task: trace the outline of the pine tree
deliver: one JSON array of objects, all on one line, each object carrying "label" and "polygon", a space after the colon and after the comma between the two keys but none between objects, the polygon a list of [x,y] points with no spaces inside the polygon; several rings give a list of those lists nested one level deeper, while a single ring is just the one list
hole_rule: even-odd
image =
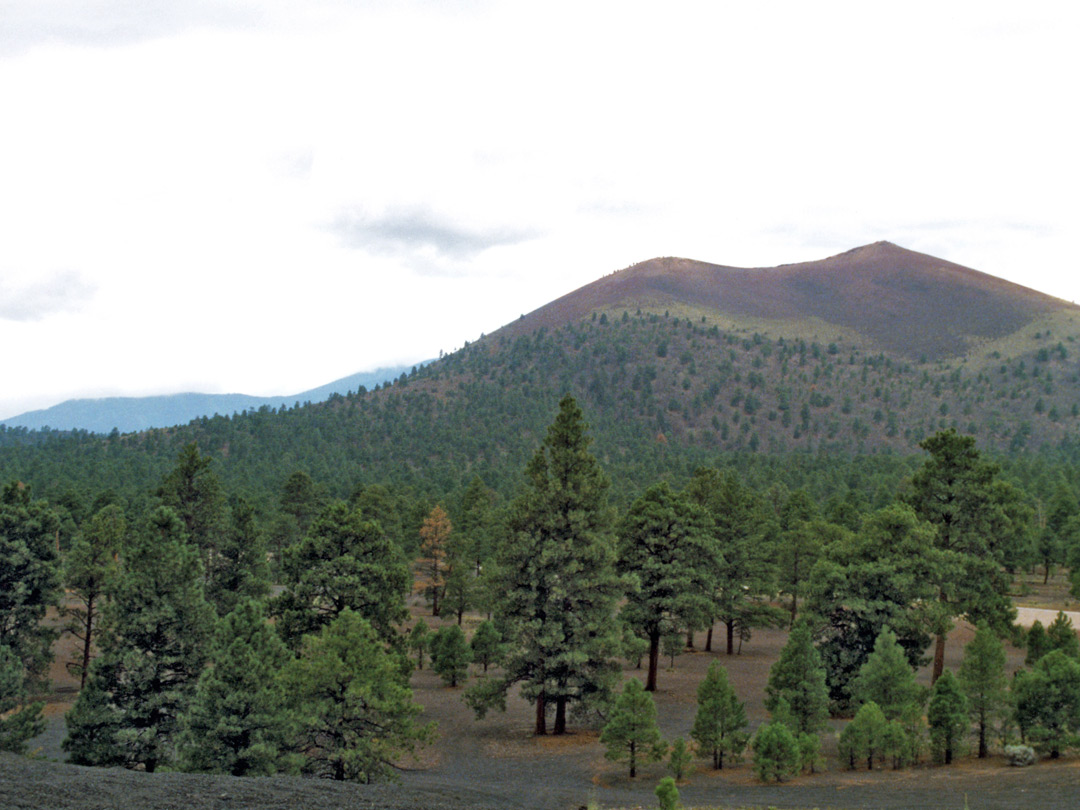
[{"label": "pine tree", "polygon": [[713,603],[708,621],[707,652],[712,650],[712,623],[715,618],[724,623],[726,630],[726,654],[735,654],[736,631],[740,625],[748,628],[764,619],[769,624],[770,613],[761,610],[764,597],[772,595],[775,589],[774,536],[776,528],[769,516],[769,511],[752,490],[742,485],[733,472],[704,468],[696,471],[686,489],[686,495],[690,501],[704,508],[712,520],[718,566],[713,584]]},{"label": "pine tree", "polygon": [[15,753],[25,753],[26,742],[44,731],[45,724],[42,714],[44,702],[28,703],[23,664],[13,652],[5,646],[0,646],[0,751],[9,751]]},{"label": "pine tree", "polygon": [[661,642],[666,635],[676,633],[681,626],[700,626],[708,623],[712,612],[712,593],[719,561],[710,519],[704,510],[670,489],[665,482],[649,488],[630,508],[619,529],[619,571],[636,578],[637,587],[631,591],[622,612],[623,619],[650,643],[646,691],[655,691]]},{"label": "pine tree", "polygon": [[889,724],[879,706],[872,699],[861,706],[853,719],[840,733],[838,749],[840,757],[848,761],[850,769],[855,769],[859,761],[865,759],[868,769],[872,769],[874,759],[883,757],[889,738]]},{"label": "pine tree", "polygon": [[818,653],[813,645],[809,625],[801,621],[793,629],[776,663],[771,667],[767,684],[765,706],[767,710],[774,713],[781,699],[785,701],[792,723],[792,730],[797,734],[807,733],[815,734],[822,730],[828,717],[828,691],[825,679],[825,671]]},{"label": "pine tree", "polygon": [[546,733],[548,707],[555,706],[554,733],[565,733],[568,707],[607,699],[618,672],[613,657],[620,647],[614,609],[624,587],[614,570],[614,546],[608,529],[610,517],[606,504],[607,481],[596,458],[588,451],[589,441],[581,411],[571,396],[560,401],[560,409],[541,446],[526,468],[527,486],[512,506],[508,536],[500,551],[498,616],[508,645],[502,677],[481,680],[466,697],[479,716],[493,706],[504,706],[506,692],[512,684],[521,683],[521,696],[536,703],[536,734]]},{"label": "pine tree", "polygon": [[957,680],[947,669],[932,687],[927,713],[927,718],[930,729],[931,743],[936,759],[947,765],[951,763],[970,727],[967,701]]},{"label": "pine tree", "polygon": [[1060,650],[1071,658],[1080,660],[1080,640],[1077,636],[1071,620],[1063,611],[1059,611],[1053,622],[1047,627],[1046,635],[1050,648]]},{"label": "pine tree", "polygon": [[378,632],[360,615],[347,608],[316,635],[305,636],[300,656],[287,665],[281,678],[297,725],[296,749],[304,756],[304,771],[338,780],[350,780],[366,783],[395,779],[395,763],[405,754],[414,752],[417,745],[430,740],[435,725],[417,726],[415,719],[423,709],[414,703],[399,659],[386,650]]},{"label": "pine tree", "polygon": [[417,669],[422,671],[425,654],[431,643],[432,636],[426,623],[423,619],[419,619],[413,627],[408,637],[407,644],[408,648],[416,653],[417,657]]},{"label": "pine tree", "polygon": [[177,458],[177,464],[164,478],[157,492],[162,504],[174,510],[182,522],[187,539],[199,550],[203,565],[203,573],[208,586],[214,567],[214,558],[217,554],[221,531],[224,525],[226,512],[224,496],[219,479],[213,469],[213,459],[200,453],[198,446],[194,441],[183,447]]},{"label": "pine tree", "polygon": [[994,720],[1003,715],[1007,702],[1006,654],[1002,642],[986,623],[980,623],[973,639],[965,648],[964,657],[959,669],[959,680],[961,688],[967,699],[972,718],[975,722],[978,730],[978,757],[985,758],[988,754],[988,733]]},{"label": "pine tree", "polygon": [[278,630],[289,645],[298,645],[302,634],[313,632],[330,623],[345,609],[351,609],[367,619],[384,640],[396,636],[396,626],[407,618],[404,601],[411,584],[410,572],[400,552],[375,522],[366,519],[359,511],[341,502],[334,502],[313,523],[307,535],[299,543],[285,550],[283,564],[285,590],[273,603],[273,611],[279,618]]},{"label": "pine tree", "polygon": [[1045,626],[1036,618],[1025,637],[1025,642],[1027,650],[1025,664],[1031,666],[1052,649],[1052,645],[1047,635]]},{"label": "pine tree", "polygon": [[456,687],[460,681],[467,677],[468,667],[472,660],[472,651],[460,626],[455,624],[442,628],[435,633],[431,643],[432,667],[448,686]]},{"label": "pine tree", "polygon": [[673,776],[677,780],[681,780],[693,759],[693,753],[689,748],[684,738],[680,737],[673,742],[670,750],[668,766]]},{"label": "pine tree", "polygon": [[87,683],[67,717],[68,735],[63,744],[75,764],[141,766],[149,773],[173,760],[179,718],[187,709],[207,656],[207,641],[213,625],[213,607],[204,599],[202,568],[197,550],[185,541],[182,523],[174,511],[161,506],[153,513],[150,529],[138,535],[126,559],[111,602],[106,609],[100,640],[100,654],[92,663]]},{"label": "pine tree", "polygon": [[489,665],[499,663],[502,658],[504,647],[501,636],[493,622],[488,620],[479,624],[470,643],[473,654],[473,661],[482,665],[483,671],[487,672]]},{"label": "pine tree", "polygon": [[445,589],[447,544],[452,530],[450,519],[442,505],[436,505],[425,519],[419,530],[421,541],[421,569],[424,574],[424,591],[431,600],[433,616],[440,616],[440,599]]},{"label": "pine tree", "polygon": [[1080,663],[1060,650],[1053,650],[1038,660],[1032,670],[1019,672],[1011,685],[1017,721],[1023,737],[1031,742],[1037,749],[1048,753],[1053,758],[1058,758],[1061,753],[1077,744],[1077,733],[1080,729]]},{"label": "pine tree", "polygon": [[215,553],[210,562],[212,566],[208,576],[207,597],[214,605],[219,615],[226,615],[244,598],[261,599],[270,592],[270,584],[266,553],[266,537],[257,524],[254,508],[243,498],[238,497],[230,510],[229,518],[218,538]]},{"label": "pine tree", "polygon": [[58,633],[42,624],[47,608],[59,600],[59,579],[54,548],[55,535],[60,525],[58,516],[43,500],[31,500],[30,490],[19,482],[11,482],[0,488],[0,646],[5,647],[22,663],[29,684],[43,677],[52,659],[51,645]]},{"label": "pine tree", "polygon": [[797,773],[800,766],[800,756],[798,740],[786,724],[780,723],[768,723],[760,726],[753,740],[754,762],[755,773],[762,782],[785,781]]},{"label": "pine tree", "polygon": [[284,692],[279,679],[280,673],[290,656],[286,647],[264,617],[260,603],[246,597],[233,610],[218,621],[210,648],[211,666],[204,670],[199,678],[192,702],[183,716],[179,748],[182,767],[188,770],[244,776],[272,774],[286,765],[288,726]]},{"label": "pine tree", "polygon": [[700,751],[711,754],[714,769],[722,769],[726,754],[737,760],[745,749],[749,736],[746,732],[747,720],[743,703],[739,701],[728,679],[726,671],[719,662],[713,661],[705,678],[699,685],[697,692],[698,707],[690,735],[697,743]]},{"label": "pine tree", "polygon": [[657,722],[656,708],[652,697],[636,678],[630,678],[616,700],[600,736],[600,741],[607,749],[605,757],[613,761],[628,760],[630,777],[635,778],[638,760],[660,761],[668,749],[662,739]]},{"label": "pine tree", "polygon": [[82,642],[81,658],[73,667],[80,675],[80,687],[85,686],[95,640],[94,633],[100,618],[101,602],[118,573],[118,556],[127,542],[128,526],[121,509],[115,505],[109,505],[97,512],[83,528],[64,561],[63,576],[66,587],[79,603],[77,607],[62,608],[61,613],[72,619],[66,629]]},{"label": "pine tree", "polygon": [[1015,610],[1007,594],[1009,582],[1002,569],[1004,544],[994,544],[993,539],[1005,540],[1025,528],[1012,525],[1014,516],[1003,508],[1000,496],[1003,490],[995,486],[998,468],[981,458],[973,438],[950,429],[936,433],[919,444],[931,455],[912,479],[908,501],[922,517],[936,528],[933,582],[937,588],[938,617],[932,675],[935,681],[943,671],[946,639],[952,617],[963,615],[974,621],[983,620],[1003,631],[1015,618]]},{"label": "pine tree", "polygon": [[853,684],[853,693],[861,703],[874,702],[888,720],[899,719],[921,707],[925,701],[924,688],[918,685],[913,671],[902,648],[898,644],[895,634],[886,627],[879,636],[872,653],[860,670]]}]

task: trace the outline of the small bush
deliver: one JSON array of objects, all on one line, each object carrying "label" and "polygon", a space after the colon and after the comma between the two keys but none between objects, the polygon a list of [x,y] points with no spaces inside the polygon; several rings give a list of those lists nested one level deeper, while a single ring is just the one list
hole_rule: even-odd
[{"label": "small bush", "polygon": [[1010,765],[1022,767],[1031,765],[1035,763],[1036,759],[1035,751],[1032,747],[1024,745],[1012,745],[1005,747],[1004,751],[1007,759]]}]

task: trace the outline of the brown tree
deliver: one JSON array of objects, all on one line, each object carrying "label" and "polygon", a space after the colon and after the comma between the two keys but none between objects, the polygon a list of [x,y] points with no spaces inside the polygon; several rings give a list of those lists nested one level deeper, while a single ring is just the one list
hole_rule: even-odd
[{"label": "brown tree", "polygon": [[446,586],[446,568],[444,564],[446,556],[446,543],[452,529],[451,522],[447,513],[441,505],[436,505],[425,519],[419,531],[421,539],[421,568],[422,576],[421,587],[432,596],[432,616],[439,616],[439,603],[440,597]]}]

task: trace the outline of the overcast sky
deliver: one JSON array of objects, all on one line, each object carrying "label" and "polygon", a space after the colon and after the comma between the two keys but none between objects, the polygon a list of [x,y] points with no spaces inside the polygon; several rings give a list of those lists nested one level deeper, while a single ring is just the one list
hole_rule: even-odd
[{"label": "overcast sky", "polygon": [[361,370],[435,357],[614,270],[654,256],[675,255],[739,267],[819,259],[881,238],[1080,302],[1077,87],[1080,70],[1080,7],[1075,3],[788,3],[478,2],[257,2],[253,0],[0,0],[0,266],[1,418],[75,397],[196,391],[288,395]]}]

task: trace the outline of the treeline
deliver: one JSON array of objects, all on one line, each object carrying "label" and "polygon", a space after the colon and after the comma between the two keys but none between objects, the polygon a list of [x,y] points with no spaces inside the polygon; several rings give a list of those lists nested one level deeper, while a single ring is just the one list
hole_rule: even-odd
[{"label": "treeline", "polygon": [[[527,465],[523,483],[509,499],[476,476],[449,497],[408,497],[401,488],[361,483],[336,498],[305,472],[292,472],[280,487],[271,524],[240,494],[227,494],[215,460],[186,444],[153,489],[128,502],[108,489],[62,510],[33,497],[25,486],[10,483],[0,496],[0,702],[0,745],[17,750],[41,728],[41,706],[30,699],[50,659],[55,634],[41,620],[67,587],[64,611],[84,646],[72,664],[84,684],[68,720],[66,747],[73,762],[154,769],[166,766],[241,775],[299,771],[364,781],[389,777],[400,758],[434,731],[419,724],[407,679],[427,654],[448,684],[460,682],[474,657],[486,671],[465,693],[477,716],[504,707],[512,686],[535,706],[535,732],[563,734],[574,717],[621,717],[657,686],[659,657],[704,633],[707,650],[719,625],[726,653],[735,654],[762,625],[795,628],[768,695],[774,723],[759,732],[761,750],[798,750],[802,766],[813,766],[823,711],[856,716],[842,749],[874,764],[881,744],[864,758],[860,739],[903,732],[907,752],[920,750],[924,696],[896,714],[873,682],[882,656],[911,677],[933,641],[935,690],[945,691],[944,640],[957,617],[985,623],[982,636],[1014,636],[1009,574],[1040,564],[1080,566],[1080,519],[1072,484],[1059,478],[1056,498],[1040,505],[976,451],[974,440],[947,429],[924,440],[925,456],[900,481],[873,491],[845,485],[821,499],[822,487],[792,490],[782,483],[708,465],[646,487],[634,498],[618,503],[576,400],[566,396]],[[1001,738],[1029,740],[1054,755],[1080,727],[1080,693],[1057,720],[1039,713],[1039,700],[1073,676],[1074,654],[1034,635],[1031,673],[1014,682],[1015,708]],[[455,624],[432,636],[408,621],[405,599],[415,588],[428,596],[434,613],[489,615],[469,641]],[[616,692],[620,660],[648,660],[643,696]],[[700,730],[694,738],[720,764],[727,748],[707,742],[720,732]],[[708,699],[739,715],[715,683]],[[932,740],[940,723],[933,698],[926,710]],[[604,731],[616,751],[624,732]],[[729,721],[702,719],[701,730]],[[834,481],[855,473],[830,469]]]}]

